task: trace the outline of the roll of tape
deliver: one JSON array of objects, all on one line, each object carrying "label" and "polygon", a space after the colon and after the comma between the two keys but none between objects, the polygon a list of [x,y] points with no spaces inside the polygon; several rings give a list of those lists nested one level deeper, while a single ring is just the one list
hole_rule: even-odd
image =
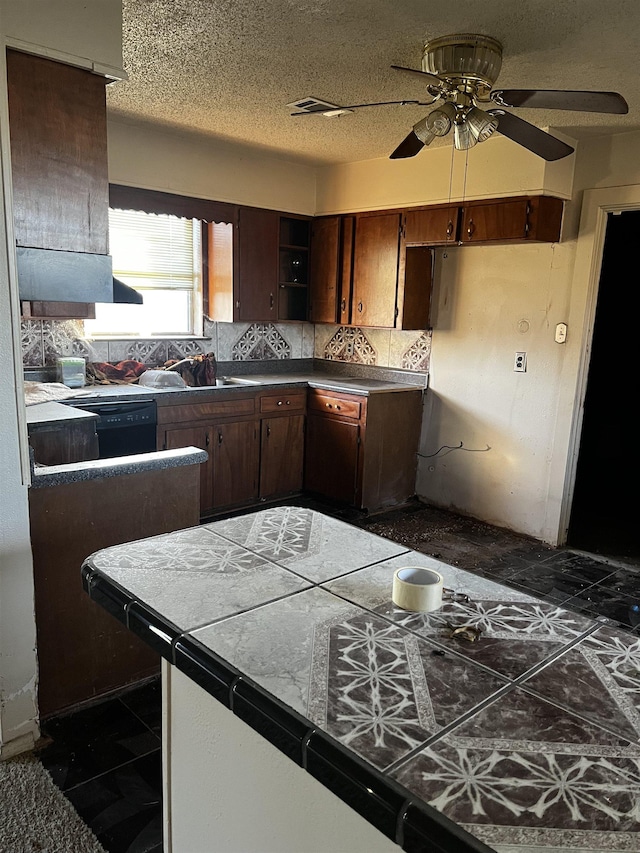
[{"label": "roll of tape", "polygon": [[430,612],[442,607],[443,578],[438,572],[421,567],[406,566],[395,571],[393,580],[392,601],[398,607],[405,610],[419,612]]}]

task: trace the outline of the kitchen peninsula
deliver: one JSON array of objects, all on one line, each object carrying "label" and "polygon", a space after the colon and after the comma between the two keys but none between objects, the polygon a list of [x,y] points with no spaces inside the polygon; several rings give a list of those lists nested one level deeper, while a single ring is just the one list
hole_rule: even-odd
[{"label": "kitchen peninsula", "polygon": [[[292,506],[269,509],[102,550],[86,560],[82,570],[84,590],[163,657],[165,850],[315,853],[319,850],[390,853],[399,846],[406,851],[531,853],[538,850],[637,851],[640,748],[640,643],[636,637],[448,565],[311,510]],[[445,587],[469,597],[446,598],[441,609],[430,614],[409,613],[391,605],[393,571],[407,565],[428,567],[442,573]],[[477,643],[458,639],[451,630],[466,624],[481,630]]]}]

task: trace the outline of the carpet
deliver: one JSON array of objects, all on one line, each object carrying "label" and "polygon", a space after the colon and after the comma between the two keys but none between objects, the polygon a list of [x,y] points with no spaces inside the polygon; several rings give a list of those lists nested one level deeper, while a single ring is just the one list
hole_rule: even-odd
[{"label": "carpet", "polygon": [[0,762],[0,853],[106,853],[103,848],[63,794],[56,786],[40,762],[32,754],[28,753]]}]

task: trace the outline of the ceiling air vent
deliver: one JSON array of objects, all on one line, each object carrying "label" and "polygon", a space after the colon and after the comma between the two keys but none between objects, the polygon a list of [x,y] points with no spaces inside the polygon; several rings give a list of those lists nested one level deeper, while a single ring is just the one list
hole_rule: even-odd
[{"label": "ceiling air vent", "polygon": [[339,106],[311,96],[308,96],[286,105],[286,106],[302,112],[322,112],[335,110],[340,108]]}]

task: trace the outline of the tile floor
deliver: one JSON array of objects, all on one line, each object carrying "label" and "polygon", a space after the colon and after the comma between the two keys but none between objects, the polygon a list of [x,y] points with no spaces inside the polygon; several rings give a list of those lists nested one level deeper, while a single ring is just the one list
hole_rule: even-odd
[{"label": "tile floor", "polygon": [[[160,718],[160,684],[156,680],[75,713],[46,721],[42,728],[45,739],[39,758],[109,853],[162,853],[161,815],[162,809]],[[363,517],[357,513],[311,502],[304,504],[331,514],[427,555],[584,615],[606,617],[610,625],[637,635],[640,631],[640,559],[611,557],[548,547],[534,540],[443,511],[416,504],[378,516]]]}]

